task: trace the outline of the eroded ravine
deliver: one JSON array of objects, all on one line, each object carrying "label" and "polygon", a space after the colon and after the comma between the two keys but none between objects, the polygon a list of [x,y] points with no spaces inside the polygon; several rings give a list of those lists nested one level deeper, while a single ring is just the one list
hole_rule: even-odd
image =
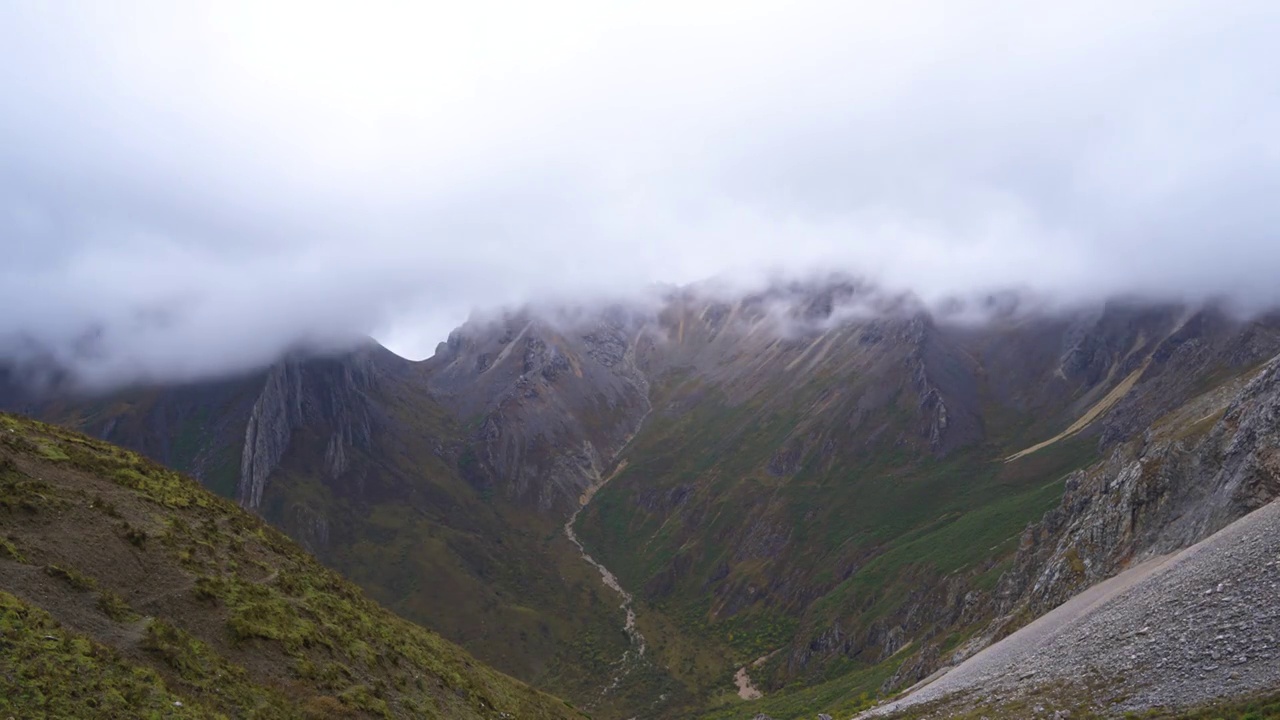
[{"label": "eroded ravine", "polygon": [[[601,698],[615,690],[637,665],[643,662],[647,646],[644,636],[638,629],[632,594],[625,590],[611,571],[587,552],[584,545],[574,530],[574,525],[582,511],[586,509],[597,492],[625,470],[629,461],[621,457],[623,452],[640,431],[653,408],[648,400],[649,390],[648,379],[636,369],[636,379],[644,394],[646,405],[644,412],[638,419],[634,429],[626,438],[613,456],[616,463],[607,476],[599,476],[599,482],[589,485],[579,499],[578,506],[570,516],[564,527],[566,537],[578,550],[582,558],[599,572],[603,584],[618,594],[622,599],[620,607],[625,613],[623,629],[630,641],[631,646],[618,661],[618,670],[601,691]],[[639,340],[639,335],[628,346],[624,359],[635,370],[635,350]]]},{"label": "eroded ravine", "polygon": [[632,647],[625,652],[619,662],[619,670],[603,689],[601,695],[606,694],[615,689],[631,671],[637,662],[643,660],[647,648],[644,636],[636,626],[636,615],[633,606],[633,596],[621,586],[616,577],[609,569],[590,555],[577,535],[573,527],[580,513],[586,508],[597,491],[626,467],[626,460],[622,460],[611,474],[599,483],[588,488],[581,497],[578,508],[574,511],[564,526],[566,537],[576,546],[584,560],[595,568],[600,574],[603,584],[615,592],[622,598],[621,609],[625,611],[624,631],[630,639]]}]

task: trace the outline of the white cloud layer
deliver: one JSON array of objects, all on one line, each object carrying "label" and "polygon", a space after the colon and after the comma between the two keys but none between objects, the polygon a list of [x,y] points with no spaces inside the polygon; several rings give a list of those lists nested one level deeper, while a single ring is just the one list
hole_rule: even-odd
[{"label": "white cloud layer", "polygon": [[1196,297],[1224,294],[1249,305],[1280,304],[1280,64],[1278,3],[1159,0],[1056,2],[695,2],[253,3],[86,2],[0,4],[0,338],[27,338],[67,358],[91,331],[95,372],[107,377],[189,377],[261,363],[300,341],[332,343],[371,332],[409,356],[425,356],[470,310],[553,296],[568,298],[766,270],[844,269],[931,296],[1017,286],[1074,299],[1121,292]]}]

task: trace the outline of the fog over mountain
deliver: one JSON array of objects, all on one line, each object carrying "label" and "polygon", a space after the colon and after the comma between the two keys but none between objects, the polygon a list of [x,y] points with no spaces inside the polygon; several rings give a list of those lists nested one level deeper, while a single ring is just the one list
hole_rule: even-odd
[{"label": "fog over mountain", "polygon": [[1268,2],[915,2],[473,3],[447,5],[263,3],[8,3],[0,12],[0,355],[50,352],[100,381],[191,377],[252,366],[300,344],[335,346],[371,333],[405,356],[425,357],[473,308],[640,293],[654,284],[842,269],[930,299],[1014,287],[1072,301],[1120,293],[1196,299],[1227,296],[1246,309],[1280,303],[1280,147],[1279,4]]}]

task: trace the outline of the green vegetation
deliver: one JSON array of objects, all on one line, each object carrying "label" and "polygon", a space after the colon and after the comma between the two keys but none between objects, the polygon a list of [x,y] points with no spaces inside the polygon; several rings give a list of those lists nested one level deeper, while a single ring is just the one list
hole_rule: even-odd
[{"label": "green vegetation", "polygon": [[26,558],[17,548],[12,540],[5,538],[0,538],[0,558],[4,558],[21,563],[26,563]]},{"label": "green vegetation", "polygon": [[755,701],[742,701],[735,696],[723,698],[721,707],[702,715],[702,720],[735,720],[763,713],[777,720],[808,720],[821,711],[836,717],[849,717],[873,705],[878,698],[878,689],[896,668],[900,658],[847,673],[833,680],[810,685],[798,682],[780,692]]},{"label": "green vegetation", "polygon": [[[852,713],[878,695],[883,684],[913,651],[881,661],[878,652],[828,655],[799,675],[776,658],[751,673],[768,694],[764,700],[743,704],[732,692],[732,669],[836,625],[846,637],[863,638],[877,622],[890,622],[920,587],[936,586],[943,577],[958,573],[974,590],[990,592],[1009,563],[1023,528],[1060,502],[1063,476],[1095,459],[1093,439],[1076,436],[1012,463],[1003,463],[1004,447],[998,443],[964,448],[939,459],[929,452],[913,452],[914,410],[895,398],[877,412],[882,443],[837,436],[825,442],[835,453],[798,452],[788,476],[768,472],[779,450],[804,437],[808,447],[820,447],[831,426],[805,427],[813,405],[828,401],[833,383],[817,378],[784,395],[761,395],[739,403],[676,374],[656,389],[656,406],[675,398],[699,398],[678,413],[654,413],[628,449],[628,466],[592,500],[577,529],[592,552],[618,575],[624,586],[642,591],[641,626],[672,627],[664,636],[689,636],[657,651],[678,657],[672,669],[691,686],[701,688],[704,703],[727,705],[710,717],[729,717],[750,710],[781,718],[814,712]],[[697,660],[683,647],[695,644],[728,660],[717,666]],[[949,630],[934,641],[954,648],[966,634]]]},{"label": "green vegetation", "polygon": [[175,676],[175,686],[183,689],[185,695],[199,702],[215,706],[233,716],[284,717],[297,717],[292,699],[273,689],[254,683],[245,669],[228,661],[209,645],[162,620],[150,620],[140,646],[160,662],[167,672]]},{"label": "green vegetation", "polygon": [[137,619],[137,615],[123,598],[110,590],[105,590],[99,593],[97,603],[98,609],[109,618],[119,623],[129,622]]},{"label": "green vegetation", "polygon": [[81,591],[87,591],[97,589],[97,582],[74,569],[69,569],[54,565],[49,565],[44,568],[45,573],[51,577],[61,580],[73,589]]},{"label": "green vegetation", "polygon": [[99,718],[215,718],[223,716],[172,692],[156,671],[129,663],[114,651],[77,634],[67,632],[46,613],[0,590],[0,714],[17,717]]},{"label": "green vegetation", "polygon": [[[3,468],[6,528],[18,542],[6,539],[5,561],[45,563],[38,576],[22,575],[15,591],[37,586],[61,593],[56,606],[67,622],[100,628],[103,615],[118,627],[92,639],[61,629],[55,619],[16,596],[0,594],[0,711],[22,717],[43,714],[58,717],[170,717],[181,707],[181,717],[500,717],[543,719],[581,717],[572,708],[488,668],[438,636],[386,612],[352,585],[299,549],[282,534],[185,477],[127,451],[51,426],[0,414],[0,464]],[[140,663],[108,645],[135,642],[147,662]],[[105,539],[87,551],[76,538],[86,533]],[[140,578],[147,578],[137,610],[125,596],[137,592]]]},{"label": "green vegetation", "polygon": [[1197,709],[1176,711],[1156,710],[1136,716],[1144,720],[1274,720],[1280,717],[1280,693],[1271,692],[1244,698],[1218,701]]}]

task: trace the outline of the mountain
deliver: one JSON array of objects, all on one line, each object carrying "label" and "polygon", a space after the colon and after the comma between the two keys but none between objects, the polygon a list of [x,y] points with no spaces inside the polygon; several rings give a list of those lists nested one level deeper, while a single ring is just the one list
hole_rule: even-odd
[{"label": "mountain", "polygon": [[[1190,470],[1163,477],[1164,511],[1135,500],[1134,529],[1081,516],[1096,485],[1156,449],[1160,437],[1185,444],[1214,431],[1215,413],[1238,396],[1280,350],[1280,315],[1240,318],[1219,307],[1126,299],[1060,309],[1012,293],[934,308],[849,278],[833,277],[742,292],[699,286],[664,291],[647,302],[594,307],[528,308],[467,322],[425,362],[407,362],[374,345],[330,357],[294,356],[241,378],[120,390],[107,397],[44,396],[22,406],[41,417],[106,437],[181,468],[265,518],[401,615],[431,627],[498,668],[572,700],[598,717],[738,717],[759,711],[781,718],[858,709],[966,658],[1147,554],[1170,552],[1199,541],[1271,497],[1265,481],[1248,502],[1207,486]],[[1221,456],[1206,454],[1198,473],[1210,473]],[[1173,474],[1179,449],[1158,464]]]},{"label": "mountain", "polygon": [[131,452],[66,430],[10,415],[0,415],[0,513],[4,530],[0,550],[0,712],[17,717],[180,717],[341,718],[345,717],[576,718],[583,716],[562,702],[480,664],[457,646],[388,612],[257,517],[201,488],[196,482]]},{"label": "mountain", "polygon": [[[1138,438],[1118,446],[1104,460],[1069,477],[1063,503],[1026,531],[1012,568],[1003,576],[997,594],[1001,611],[986,633],[999,636],[1033,616],[1036,621],[974,655],[993,638],[980,636],[950,658],[954,670],[872,714],[905,718],[923,712],[1016,715],[1032,706],[1087,715],[1209,704],[1213,717],[1246,716],[1263,717],[1259,707],[1280,710],[1279,613],[1274,602],[1280,581],[1280,492],[1280,361],[1278,357],[1256,372],[1208,391],[1161,419]],[[1222,696],[1246,697],[1244,701],[1222,703]]]},{"label": "mountain", "polygon": [[[463,422],[436,399],[421,368],[372,343],[337,356],[290,356],[259,372],[206,382],[126,388],[104,396],[53,395],[16,408],[121,444],[192,474],[209,488],[266,519],[400,615],[433,628],[504,671],[591,704],[606,681],[610,664],[627,650],[627,639],[618,629],[615,599],[563,533],[563,514],[539,511],[540,498],[496,489],[478,458],[481,445],[467,433]],[[567,495],[558,501],[561,511],[570,503]]]}]

